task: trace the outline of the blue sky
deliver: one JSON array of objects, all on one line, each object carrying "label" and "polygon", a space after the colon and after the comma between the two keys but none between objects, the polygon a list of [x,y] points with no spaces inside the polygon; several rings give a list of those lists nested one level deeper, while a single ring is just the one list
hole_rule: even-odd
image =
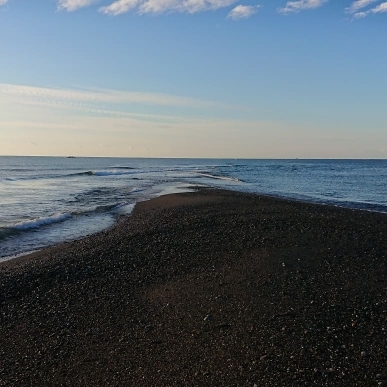
[{"label": "blue sky", "polygon": [[0,0],[1,65],[0,70],[0,154],[43,155],[175,157],[324,158],[387,158],[387,53],[385,40],[387,29],[387,3],[379,0],[308,0],[294,1],[274,0],[246,1],[224,0],[39,0]]}]

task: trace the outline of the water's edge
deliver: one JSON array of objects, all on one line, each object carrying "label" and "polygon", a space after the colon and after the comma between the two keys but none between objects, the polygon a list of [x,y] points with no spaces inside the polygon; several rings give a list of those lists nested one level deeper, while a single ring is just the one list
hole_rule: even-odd
[{"label": "water's edge", "polygon": [[0,258],[0,265],[11,260],[16,260],[20,258],[25,258],[30,255],[34,254],[46,249],[56,248],[63,244],[66,244],[81,240],[100,233],[104,233],[117,226],[118,223],[130,217],[139,203],[146,201],[151,201],[162,196],[168,196],[177,194],[182,195],[194,192],[217,190],[218,191],[225,191],[231,193],[240,195],[247,194],[257,198],[261,197],[271,199],[289,202],[294,202],[308,205],[330,207],[333,209],[339,209],[352,212],[368,212],[377,213],[386,216],[387,221],[387,212],[383,211],[378,211],[361,208],[355,208],[329,203],[320,203],[312,200],[300,199],[285,196],[264,194],[238,190],[226,189],[211,187],[195,187],[194,189],[183,191],[185,192],[169,190],[172,192],[167,192],[149,199],[139,201],[134,204],[130,213],[117,217],[114,223],[108,227],[97,231],[98,232],[83,235],[78,238],[63,241],[44,246],[38,249]]}]

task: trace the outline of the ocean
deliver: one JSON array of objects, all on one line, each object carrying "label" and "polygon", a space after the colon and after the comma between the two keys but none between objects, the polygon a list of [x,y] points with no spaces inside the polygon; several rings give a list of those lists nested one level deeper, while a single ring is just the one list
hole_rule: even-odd
[{"label": "ocean", "polygon": [[169,193],[191,191],[195,186],[214,187],[358,209],[387,213],[387,160],[297,160],[191,159],[96,158],[31,157],[2,156],[0,160],[0,261],[61,242],[73,240],[105,229],[113,225],[120,216],[130,214],[136,203]]}]

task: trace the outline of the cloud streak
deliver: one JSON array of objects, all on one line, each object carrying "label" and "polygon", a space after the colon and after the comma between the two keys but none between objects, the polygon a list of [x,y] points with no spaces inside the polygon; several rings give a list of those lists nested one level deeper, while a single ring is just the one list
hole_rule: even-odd
[{"label": "cloud streak", "polygon": [[167,94],[157,93],[133,92],[125,92],[113,90],[97,89],[86,90],[46,88],[0,83],[0,97],[5,96],[9,98],[19,99],[21,101],[29,101],[56,104],[76,105],[111,104],[138,104],[181,107],[196,108],[204,108],[219,105],[215,102],[199,100],[190,98]]},{"label": "cloud streak", "polygon": [[0,0],[0,6],[5,5],[8,1],[9,0]]},{"label": "cloud streak", "polygon": [[330,0],[300,0],[296,1],[288,1],[285,6],[285,7],[279,8],[278,12],[286,14],[291,13],[297,13],[303,10],[306,10],[318,8],[325,4],[325,3]]},{"label": "cloud streak", "polygon": [[[112,2],[98,8],[99,12],[112,16],[117,16],[132,11],[140,15],[149,14],[159,15],[173,12],[177,13],[192,14],[208,11],[214,11],[220,9],[234,6],[237,0],[116,0]],[[387,12],[387,2],[382,2],[377,6],[368,10],[363,10],[374,4],[382,0],[352,0],[352,2],[348,7],[344,8],[344,12],[351,15],[353,19],[360,19],[372,14]],[[294,14],[306,10],[317,9],[330,1],[328,0],[292,0],[286,2],[284,6],[277,9],[278,12],[284,14]],[[246,5],[237,5],[228,13],[227,17],[232,20],[239,20],[248,18],[255,14],[260,6]],[[57,9],[72,12],[82,8],[90,6],[100,0],[57,0]],[[0,0],[0,6],[7,4],[9,0]]]},{"label": "cloud streak", "polygon": [[380,3],[378,6],[372,8],[367,11],[356,12],[363,8],[375,2],[376,1],[368,0],[359,0],[355,2],[347,9],[348,11],[346,12],[352,13],[354,19],[359,19],[364,18],[371,14],[386,13],[387,13],[387,2]]},{"label": "cloud streak", "polygon": [[371,13],[383,13],[387,12],[387,2],[383,2],[385,3],[382,3],[378,6],[370,10]]},{"label": "cloud streak", "polygon": [[174,12],[192,14],[205,11],[215,10],[233,5],[237,0],[156,0],[117,0],[109,5],[100,8],[99,11],[108,15],[119,15],[135,9],[137,9],[138,14],[161,14],[170,12]]},{"label": "cloud streak", "polygon": [[356,0],[358,1],[354,1],[350,6],[345,9],[346,12],[352,14],[356,13],[360,10],[368,6],[373,3],[374,3],[379,0]]},{"label": "cloud streak", "polygon": [[79,9],[85,7],[92,5],[96,0],[59,0],[57,6],[59,11],[60,10],[65,10],[71,12]]},{"label": "cloud streak", "polygon": [[238,5],[233,9],[229,12],[228,17],[232,20],[239,20],[248,18],[257,13],[258,9],[260,6],[259,5],[255,6]]},{"label": "cloud streak", "polygon": [[136,7],[140,4],[140,0],[118,0],[107,6],[102,7],[99,9],[101,13],[112,15],[117,15],[128,12],[129,11]]}]

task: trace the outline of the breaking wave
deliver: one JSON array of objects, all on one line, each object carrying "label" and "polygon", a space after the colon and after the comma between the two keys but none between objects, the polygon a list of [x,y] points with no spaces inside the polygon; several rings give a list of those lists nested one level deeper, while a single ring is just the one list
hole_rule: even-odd
[{"label": "breaking wave", "polygon": [[51,216],[38,218],[19,223],[13,226],[12,229],[21,231],[26,230],[32,229],[36,229],[42,226],[49,225],[53,223],[57,223],[62,222],[71,218],[71,214],[67,213],[65,214],[56,214]]},{"label": "breaking wave", "polygon": [[237,182],[242,182],[240,179],[231,177],[217,175],[213,175],[208,173],[199,173],[198,171],[197,175],[208,178],[213,179],[223,180]]}]

